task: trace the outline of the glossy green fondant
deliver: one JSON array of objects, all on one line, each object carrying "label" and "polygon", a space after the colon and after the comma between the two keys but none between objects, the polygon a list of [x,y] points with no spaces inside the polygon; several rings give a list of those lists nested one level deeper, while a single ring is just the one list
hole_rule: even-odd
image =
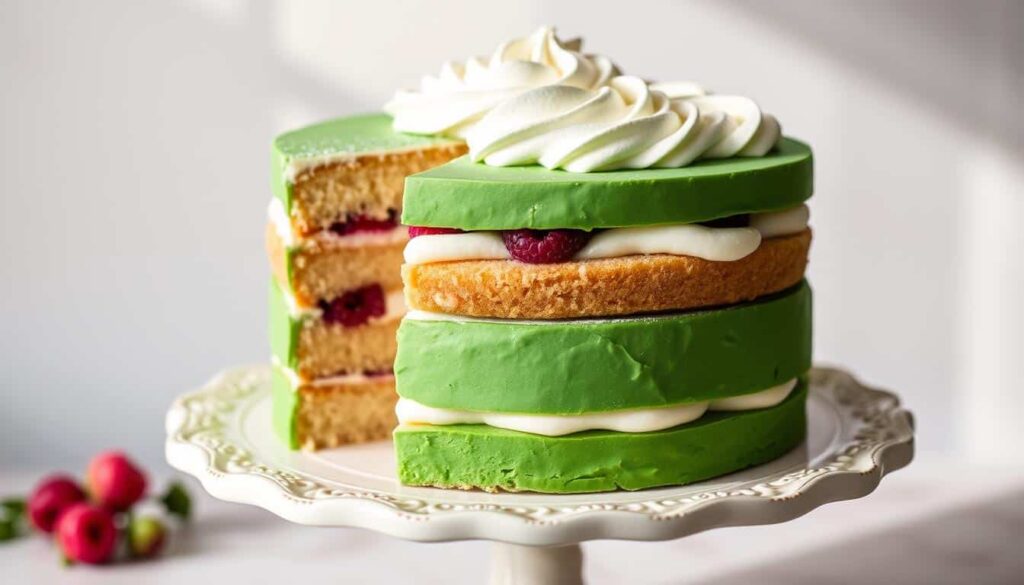
[{"label": "glossy green fondant", "polygon": [[809,146],[792,139],[784,139],[778,149],[764,157],[704,161],[683,168],[631,170],[587,173],[574,173],[535,166],[511,167],[491,167],[462,158],[407,178],[403,206],[402,222],[407,225],[446,227],[474,230],[530,228],[538,229],[565,228],[585,229],[688,223],[745,213],[777,210],[797,205],[811,196],[813,187],[812,155]]},{"label": "glossy green fondant", "polygon": [[292,450],[299,449],[295,420],[298,404],[298,394],[292,386],[288,378],[279,367],[273,367],[271,381],[272,415],[272,426],[279,439]]},{"label": "glossy green fondant", "polygon": [[789,398],[775,407],[734,413],[711,412],[694,422],[665,430],[647,433],[623,433],[608,431],[588,431],[562,437],[550,437],[494,428],[483,425],[424,426],[402,426],[395,430],[394,437],[400,482],[409,485],[565,493],[596,492],[621,489],[632,490],[690,483],[729,473],[777,458],[797,446],[806,434],[806,385],[802,382]]},{"label": "glossy green fondant", "polygon": [[811,291],[805,282],[781,294],[727,308],[648,317],[550,322],[423,321],[405,319],[399,329],[395,372],[398,395],[435,407],[479,411],[548,414],[572,414],[670,405],[745,394],[763,390],[805,373],[811,366]]},{"label": "glossy green fondant", "polygon": [[291,163],[340,156],[407,149],[454,142],[450,139],[399,133],[392,129],[390,116],[383,113],[373,113],[339,118],[319,123],[282,134],[274,140],[272,150],[272,185],[275,196],[281,199],[287,212],[291,210],[291,185],[287,179],[287,168]]},{"label": "glossy green fondant", "polygon": [[271,279],[268,298],[269,318],[269,333],[272,355],[277,359],[278,363],[294,369],[297,365],[297,349],[300,329],[302,325],[301,320],[292,317],[277,282]]},{"label": "glossy green fondant", "polygon": [[284,254],[285,269],[284,272],[290,287],[295,277],[295,257],[299,251],[298,247],[290,246],[286,246]]}]

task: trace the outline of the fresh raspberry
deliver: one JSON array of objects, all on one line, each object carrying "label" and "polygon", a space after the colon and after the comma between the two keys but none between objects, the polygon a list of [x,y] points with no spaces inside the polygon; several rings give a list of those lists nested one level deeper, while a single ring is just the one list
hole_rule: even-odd
[{"label": "fresh raspberry", "polygon": [[343,236],[361,232],[371,232],[388,231],[398,227],[397,214],[395,210],[389,210],[387,219],[377,219],[364,215],[349,215],[344,222],[335,222],[330,226],[330,230],[338,235]]},{"label": "fresh raspberry", "polygon": [[323,312],[323,320],[328,323],[336,323],[346,327],[355,327],[367,323],[371,318],[383,316],[386,311],[384,291],[378,283],[357,289],[348,291],[331,301],[321,301],[319,305]]},{"label": "fresh raspberry", "polygon": [[46,478],[34,491],[28,501],[27,508],[28,516],[32,524],[41,531],[48,533],[53,532],[58,519],[67,508],[86,499],[86,495],[72,478],[60,474]]},{"label": "fresh raspberry", "polygon": [[502,236],[506,248],[514,259],[527,263],[538,264],[563,262],[570,259],[585,246],[592,235],[588,232],[570,229],[538,230],[520,229],[502,232]]},{"label": "fresh raspberry", "polygon": [[412,226],[408,226],[409,238],[414,238],[423,235],[435,235],[448,234],[463,233],[463,231],[455,228],[432,227]]},{"label": "fresh raspberry", "polygon": [[87,470],[86,479],[88,490],[94,501],[113,511],[119,511],[128,509],[142,498],[146,490],[147,480],[142,470],[121,451],[106,451],[91,459]]},{"label": "fresh raspberry", "polygon": [[113,515],[105,508],[82,503],[71,505],[60,517],[56,526],[56,539],[62,553],[69,561],[91,564],[98,564],[108,561],[114,555],[117,544],[117,529]]}]

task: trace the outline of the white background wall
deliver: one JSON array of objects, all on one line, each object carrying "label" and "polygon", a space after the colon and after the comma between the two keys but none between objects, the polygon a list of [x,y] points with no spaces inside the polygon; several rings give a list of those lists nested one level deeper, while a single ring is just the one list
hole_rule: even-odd
[{"label": "white background wall", "polygon": [[153,465],[162,460],[163,412],[176,394],[197,386],[225,365],[266,360],[264,290],[268,278],[261,237],[269,186],[269,142],[281,130],[331,116],[378,108],[397,86],[412,85],[447,59],[489,52],[497,41],[528,33],[538,24],[555,23],[565,35],[585,35],[587,48],[613,57],[625,71],[653,78],[697,79],[716,90],[750,94],[781,119],[786,132],[812,142],[816,153],[815,239],[810,274],[816,293],[816,356],[822,361],[846,365],[869,382],[899,390],[917,416],[921,449],[978,459],[1019,458],[1024,410],[1024,235],[1024,118],[1018,112],[1024,90],[1024,4],[1012,2],[633,2],[601,8],[594,2],[337,2],[319,1],[44,2],[5,1],[0,26],[0,358],[0,466],[75,467],[102,446],[123,446]]}]

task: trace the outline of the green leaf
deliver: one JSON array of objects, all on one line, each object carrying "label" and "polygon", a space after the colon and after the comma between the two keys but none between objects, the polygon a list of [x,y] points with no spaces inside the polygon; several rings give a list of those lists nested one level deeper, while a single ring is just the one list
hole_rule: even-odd
[{"label": "green leaf", "polygon": [[4,542],[12,540],[20,536],[17,527],[17,521],[13,519],[5,518],[0,521],[0,542]]},{"label": "green leaf", "polygon": [[17,519],[23,517],[26,507],[26,501],[21,498],[7,498],[0,503],[5,513],[5,517],[8,519]]},{"label": "green leaf", "polygon": [[6,542],[22,536],[20,528],[24,517],[26,504],[24,499],[16,498],[7,498],[0,502],[0,542]]},{"label": "green leaf", "polygon": [[167,490],[160,500],[169,514],[177,516],[181,519],[186,521],[190,518],[191,512],[191,499],[184,485],[179,482],[174,482],[169,485]]}]

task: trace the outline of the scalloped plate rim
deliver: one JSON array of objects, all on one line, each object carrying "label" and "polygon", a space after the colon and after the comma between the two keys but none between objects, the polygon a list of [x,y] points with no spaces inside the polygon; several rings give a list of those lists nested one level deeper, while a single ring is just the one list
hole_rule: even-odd
[{"label": "scalloped plate rim", "polygon": [[[826,503],[859,498],[872,493],[884,476],[909,464],[914,454],[914,419],[893,393],[862,386],[849,373],[833,368],[813,368],[811,390],[865,426],[870,422],[866,417],[856,418],[852,406],[840,404],[834,393],[841,389],[862,401],[861,406],[877,407],[876,418],[884,418],[883,439],[845,440],[842,449],[829,453],[827,463],[814,468],[763,477],[742,484],[750,487],[730,493],[706,492],[676,500],[674,510],[658,512],[667,497],[626,504],[633,509],[615,508],[619,504],[572,505],[562,510],[556,500],[566,496],[548,495],[552,503],[525,511],[523,505],[433,503],[403,494],[350,491],[316,500],[294,496],[269,475],[245,470],[231,471],[216,466],[210,446],[180,436],[189,420],[188,402],[199,400],[212,401],[231,390],[225,384],[232,376],[251,375],[267,370],[266,364],[223,370],[199,390],[178,397],[167,414],[166,458],[173,467],[198,479],[205,490],[218,499],[260,507],[290,521],[304,525],[358,527],[416,541],[446,541],[480,539],[536,546],[564,545],[593,539],[663,540],[676,538],[719,527],[769,524],[793,520]],[[259,398],[267,389],[252,388],[240,397],[227,398],[234,408]],[[796,484],[777,494],[758,494],[755,488],[780,484]],[[830,468],[852,458],[863,468]],[[443,500],[446,490],[431,489],[434,500]],[[273,470],[281,475],[302,477],[295,473]],[[247,454],[235,444],[228,447]],[[323,478],[308,477],[313,484]],[[554,509],[551,520],[543,517]]]}]

